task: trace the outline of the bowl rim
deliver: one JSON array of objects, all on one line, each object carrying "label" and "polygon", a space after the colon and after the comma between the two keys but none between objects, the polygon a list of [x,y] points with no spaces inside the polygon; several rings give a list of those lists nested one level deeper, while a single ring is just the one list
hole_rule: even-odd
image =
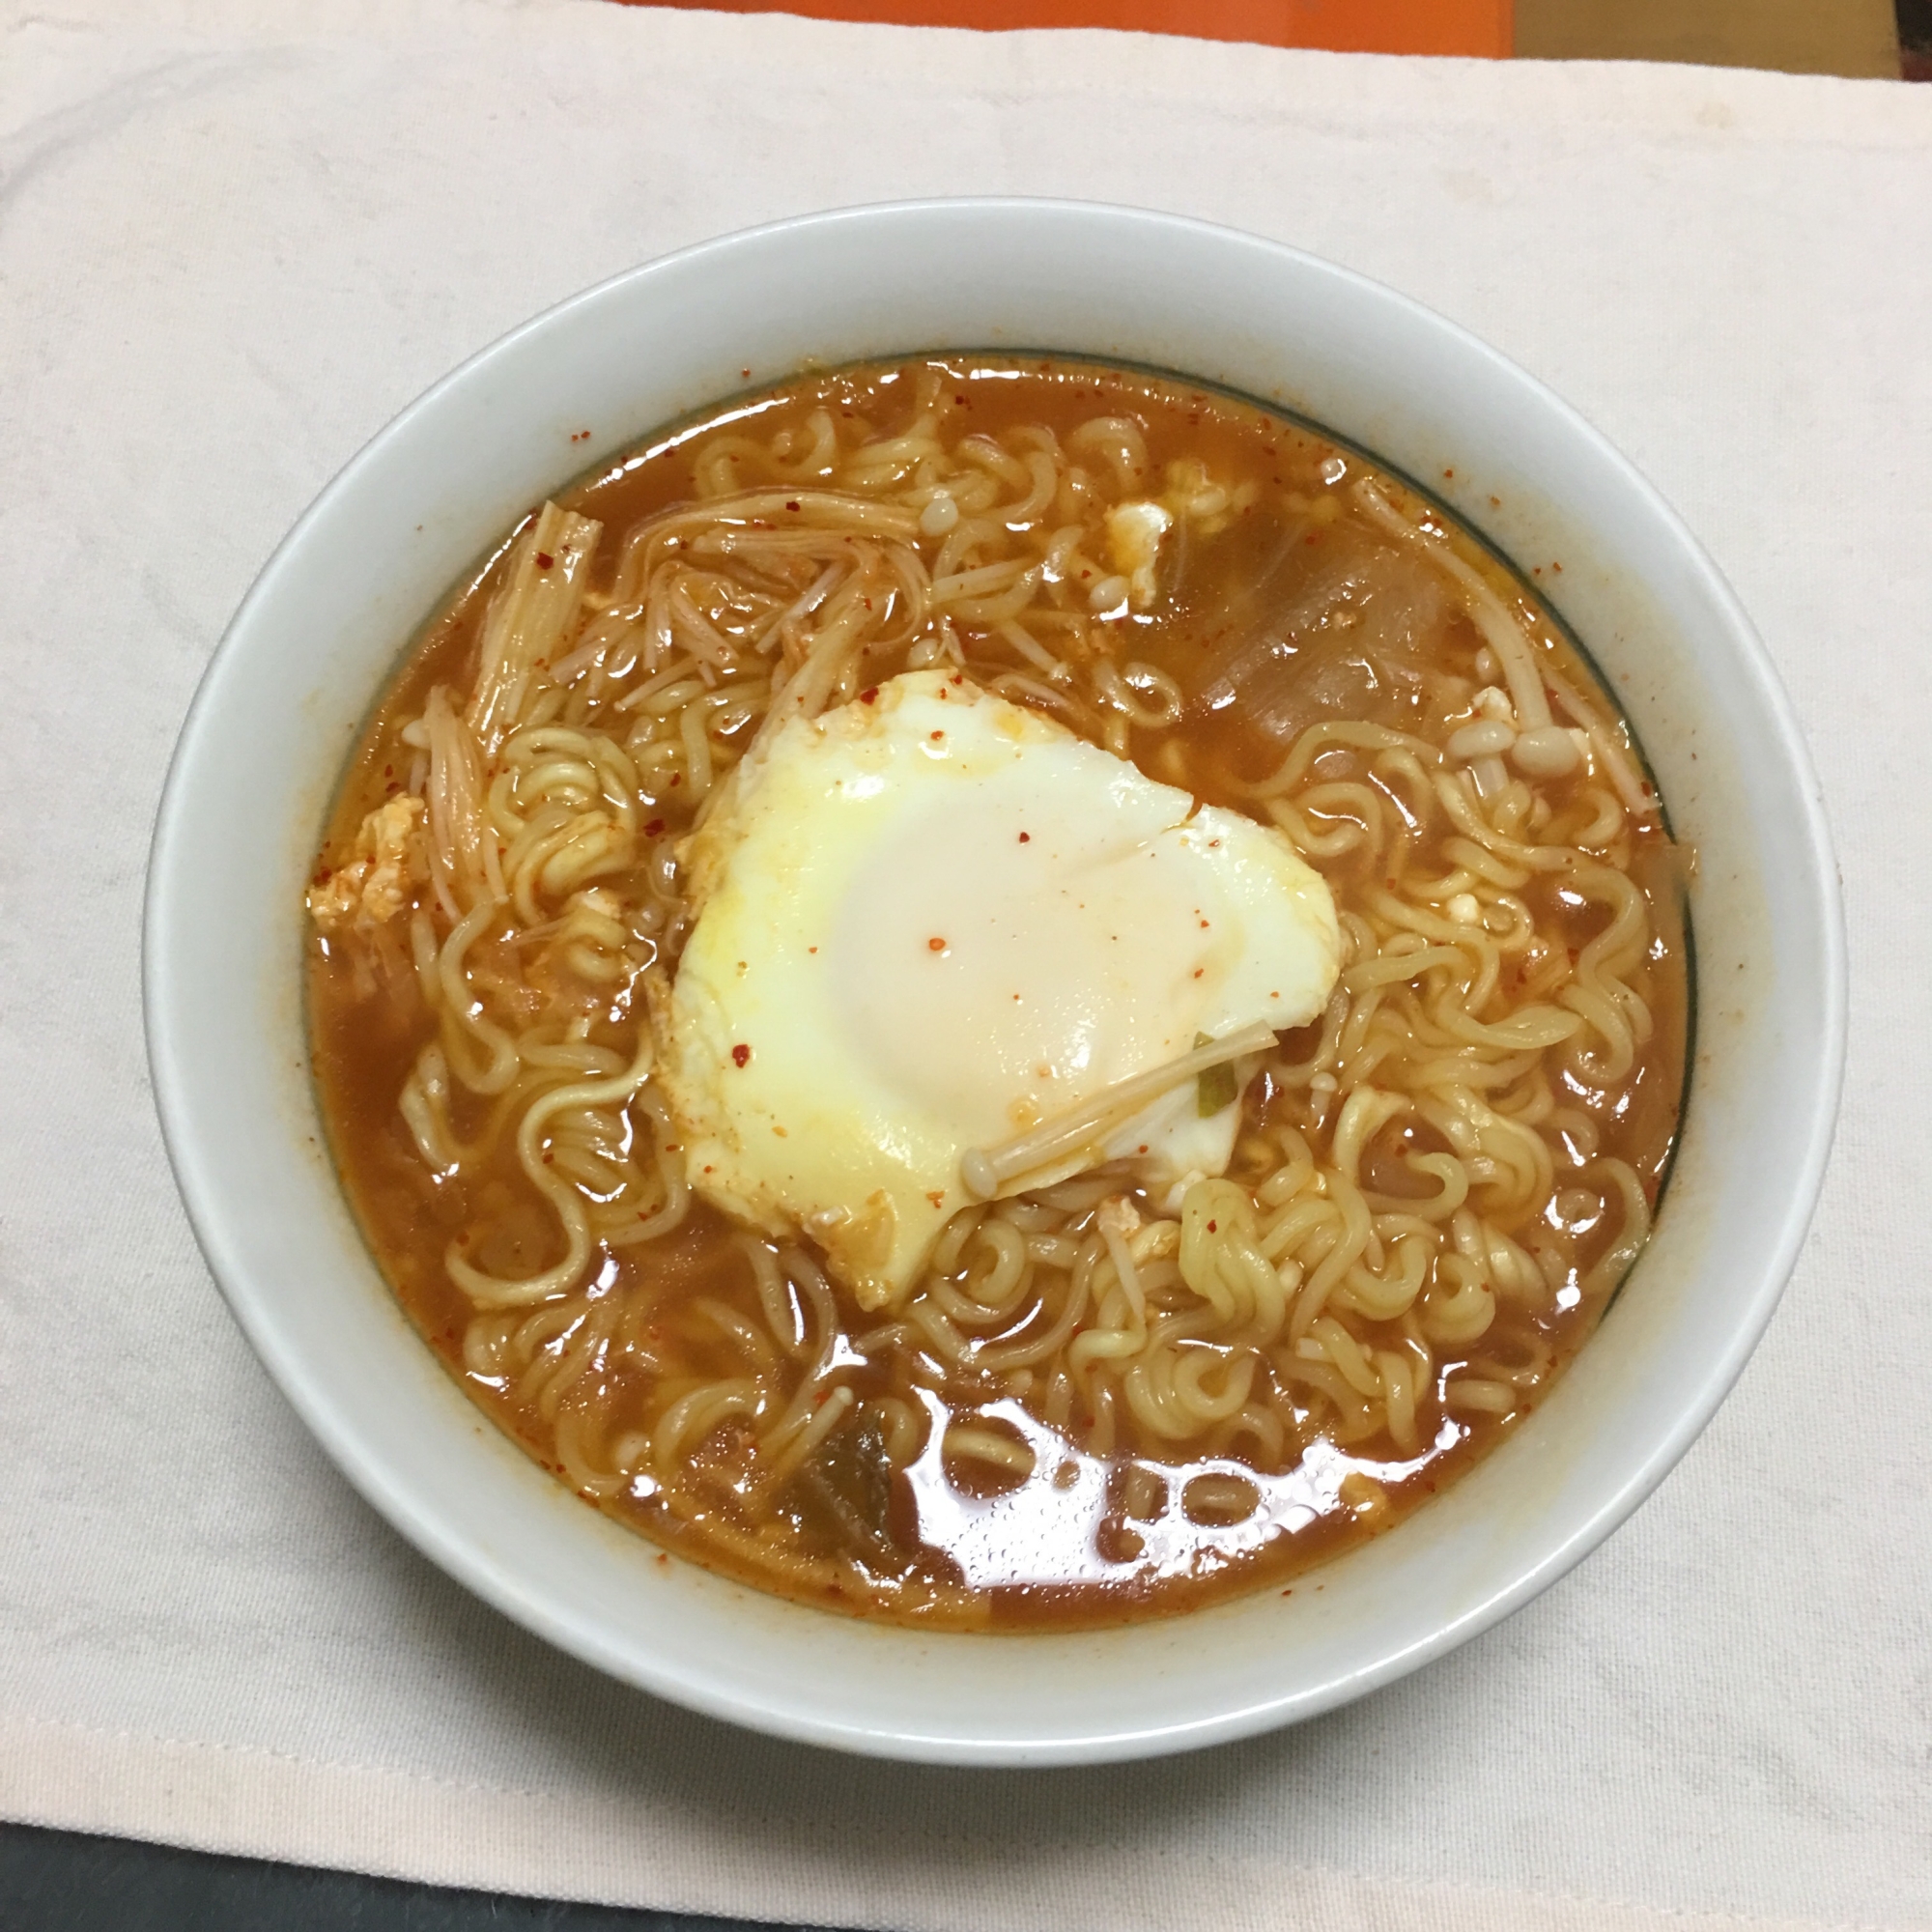
[{"label": "bowl rim", "polygon": [[[167,1158],[200,1251],[231,1313],[286,1399],[358,1493],[439,1567],[521,1625],[596,1667],[691,1709],[775,1736],[868,1755],[931,1763],[992,1765],[1107,1762],[1155,1755],[1235,1740],[1324,1712],[1405,1675],[1499,1622],[1565,1575],[1637,1509],[1689,1449],[1731,1390],[1774,1313],[1805,1238],[1832,1148],[1845,1065],[1848,1020],[1848,953],[1841,886],[1817,777],[1792,700],[1746,611],[1713,559],[1658,489],[1591,422],[1536,377],[1456,322],[1390,287],[1324,258],[1224,224],[1103,202],[1043,197],[967,195],[868,203],[793,215],[707,239],[616,272],[533,315],[465,358],[394,415],[339,469],[282,537],[242,599],[200,676],[172,754],[150,842],[142,923],[142,990],[148,1065]],[[620,290],[642,288],[764,241],[861,222],[1010,215],[1128,223],[1145,234],[1166,230],[1264,252],[1452,339],[1462,354],[1484,359],[1567,426],[1673,536],[1777,728],[1822,903],[1822,1008],[1802,1147],[1767,1264],[1745,1313],[1671,1423],[1599,1505],[1430,1635],[1312,1688],[1264,1697],[1190,1720],[1090,1736],[1009,1740],[942,1736],[910,1720],[895,1733],[773,1709],[757,1698],[700,1686],[574,1623],[505,1563],[440,1520],[342,1415],[273,1321],[271,1303],[233,1255],[222,1183],[200,1160],[190,1119],[191,1068],[174,1053],[166,1018],[181,996],[168,946],[186,862],[183,824],[223,685],[308,535],[414,425],[520,346]],[[1025,1642],[1026,1636],[1004,1634],[965,1641]]]}]

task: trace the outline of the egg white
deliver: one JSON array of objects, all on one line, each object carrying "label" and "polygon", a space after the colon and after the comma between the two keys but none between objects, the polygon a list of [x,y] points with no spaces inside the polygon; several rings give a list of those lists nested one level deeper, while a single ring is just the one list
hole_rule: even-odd
[{"label": "egg white", "polygon": [[[1280,1031],[1304,1024],[1322,1009],[1340,968],[1340,938],[1329,890],[1273,828],[1195,801],[1059,725],[944,670],[910,672],[818,719],[786,722],[731,774],[683,854],[696,919],[668,999],[657,1009],[661,1085],[678,1123],[694,1186],[729,1211],[776,1235],[810,1236],[864,1307],[887,1306],[915,1281],[940,1227],[966,1202],[960,1157],[1066,1112],[1097,1092],[1260,1019]],[[1106,1148],[1155,1185],[1224,1171],[1239,1120],[1237,1102],[1202,1119],[1192,1079],[1117,1128]]]}]

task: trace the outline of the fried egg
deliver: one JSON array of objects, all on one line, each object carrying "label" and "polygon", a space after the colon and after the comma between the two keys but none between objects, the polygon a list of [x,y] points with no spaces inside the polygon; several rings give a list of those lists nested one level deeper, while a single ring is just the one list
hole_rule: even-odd
[{"label": "fried egg", "polygon": [[[1275,830],[1149,779],[1127,761],[946,669],[908,672],[820,717],[783,722],[730,774],[682,852],[695,921],[668,993],[656,1003],[660,1086],[677,1122],[692,1185],[721,1208],[780,1237],[809,1237],[864,1308],[890,1306],[913,1285],[943,1224],[970,1199],[960,1163],[1238,1031],[1300,1027],[1322,1010],[1340,969],[1341,941],[1329,889]],[[1239,1121],[1238,1082],[1188,1073],[1108,1127],[1094,1151],[1158,1192],[1226,1170]]]}]

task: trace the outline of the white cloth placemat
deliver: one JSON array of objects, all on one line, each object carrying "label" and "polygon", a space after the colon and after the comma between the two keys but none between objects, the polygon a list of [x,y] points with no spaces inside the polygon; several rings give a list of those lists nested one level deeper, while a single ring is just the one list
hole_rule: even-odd
[{"label": "white cloth placemat", "polygon": [[[0,7],[0,1811],[16,1818],[440,1880],[710,1912],[906,1928],[1350,1927],[1653,1932],[1776,1924],[1932,1928],[1932,1284],[1927,757],[1932,742],[1932,90],[1688,70],[1404,62],[1084,33],[991,37],[620,9],[586,0],[9,0]],[[1663,487],[1733,578],[1808,721],[1842,848],[1855,969],[1851,1076],[1832,1183],[1791,1294],[1734,1399],[1662,1492],[1595,1560],[1493,1634],[1369,1701],[1294,1731],[1177,1761],[1085,1773],[985,1775],[874,1767],[752,1739],[615,1688],[500,1621],[406,1548],[332,1472],[252,1360],[203,1269],[170,1185],[144,1076],[137,921],[149,827],[171,744],[199,671],[253,572],[322,483],[392,412],[474,347],[579,286],[683,242],[785,213],[888,196],[979,190],[1098,196],[1206,215],[1305,245],[1395,284],[1483,333],[1579,405]]]}]

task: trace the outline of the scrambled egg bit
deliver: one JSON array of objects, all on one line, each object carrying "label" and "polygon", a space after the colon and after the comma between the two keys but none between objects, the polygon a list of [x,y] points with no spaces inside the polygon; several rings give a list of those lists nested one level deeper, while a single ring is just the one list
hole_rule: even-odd
[{"label": "scrambled egg bit", "polygon": [[305,897],[319,930],[329,933],[355,923],[381,924],[393,917],[430,873],[420,819],[425,815],[424,800],[409,793],[390,799],[364,817],[351,861],[311,885]]},{"label": "scrambled egg bit", "polygon": [[1203,463],[1190,459],[1169,464],[1165,476],[1166,487],[1160,498],[1122,502],[1106,512],[1105,525],[1109,562],[1116,575],[1095,590],[1095,608],[1117,607],[1122,583],[1125,608],[1145,611],[1154,606],[1159,592],[1158,572],[1162,542],[1179,519],[1186,522],[1199,536],[1213,536],[1257,499],[1252,481],[1232,490],[1214,480]]},{"label": "scrambled egg bit", "polygon": [[[1340,937],[1329,889],[1274,830],[1151,781],[1126,761],[947,670],[911,671],[817,719],[784,723],[732,773],[684,853],[696,921],[673,983],[655,1010],[662,1088],[680,1126],[693,1185],[725,1209],[778,1236],[810,1235],[864,1307],[888,1306],[912,1286],[943,1223],[967,1201],[960,1159],[1077,1109],[1097,1094],[1244,1028],[1293,1029],[1321,1012],[1340,969]],[[1105,1156],[1130,1161],[1149,1185],[1175,1187],[1226,1169],[1239,1120],[1238,1081],[1187,1077],[1106,1130]]]},{"label": "scrambled egg bit", "polygon": [[1134,610],[1146,610],[1153,604],[1157,593],[1156,573],[1161,540],[1174,521],[1172,514],[1157,502],[1143,500],[1121,503],[1107,512],[1105,521],[1110,561],[1114,569],[1127,579],[1127,601]]}]

